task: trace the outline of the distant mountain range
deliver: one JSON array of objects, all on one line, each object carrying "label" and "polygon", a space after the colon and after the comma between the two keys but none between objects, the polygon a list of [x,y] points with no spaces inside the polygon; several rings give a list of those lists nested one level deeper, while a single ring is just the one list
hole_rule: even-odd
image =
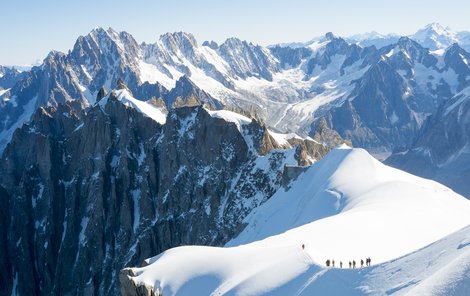
[{"label": "distant mountain range", "polygon": [[[407,36],[421,44],[422,46],[431,50],[432,51],[440,51],[444,50],[455,43],[457,43],[467,51],[470,51],[470,32],[466,31],[456,32],[447,27],[443,26],[438,23],[432,23],[419,30],[414,34]],[[375,32],[371,32],[369,33],[353,35],[346,38],[349,42],[357,43],[362,46],[367,46],[374,45],[378,47],[389,45],[396,42],[401,36],[394,34],[388,34],[386,35]]]},{"label": "distant mountain range", "polygon": [[[181,32],[164,34],[153,44],[138,44],[130,34],[97,28],[87,35],[79,38],[70,53],[51,52],[41,65],[18,77],[13,75],[2,76],[17,83],[0,85],[5,89],[0,99],[0,151],[8,144],[14,130],[31,117],[35,110],[41,106],[54,105],[67,101],[76,101],[84,108],[93,103],[101,86],[109,89],[122,77],[137,98],[144,100],[154,97],[163,99],[169,109],[180,96],[179,105],[193,95],[202,103],[216,109],[224,108],[254,114],[272,128],[282,132],[296,132],[304,136],[311,135],[320,119],[326,118],[328,124],[356,146],[363,147],[374,153],[386,152],[409,145],[427,115],[433,114],[444,100],[452,97],[467,86],[468,67],[465,49],[459,45],[451,51],[442,49],[458,39],[465,42],[464,33],[453,34],[435,23],[414,34],[422,44],[407,37],[400,37],[384,47],[362,47],[362,43],[378,38],[376,34],[363,37],[357,44],[329,33],[301,46],[275,46],[267,48],[234,38],[227,39],[221,46],[213,42],[198,43],[191,34]],[[429,46],[440,50],[430,50],[425,47]]]}]

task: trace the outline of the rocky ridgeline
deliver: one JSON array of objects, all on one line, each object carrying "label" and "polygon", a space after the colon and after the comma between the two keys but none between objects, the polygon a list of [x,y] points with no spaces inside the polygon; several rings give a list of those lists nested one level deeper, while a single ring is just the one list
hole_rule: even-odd
[{"label": "rocky ridgeline", "polygon": [[167,107],[194,106],[202,103],[212,109],[238,109],[253,114],[252,109],[269,125],[279,130],[313,136],[317,125],[324,117],[328,127],[337,131],[343,138],[351,140],[354,145],[379,153],[410,146],[427,116],[435,113],[441,104],[467,87],[470,74],[469,53],[450,39],[441,44],[447,44],[439,55],[424,46],[440,29],[435,26],[419,39],[422,44],[407,37],[395,38],[384,46],[362,46],[329,33],[308,43],[295,46],[276,46],[267,48],[231,37],[220,45],[214,42],[198,43],[192,34],[180,32],[162,34],[153,44],[139,44],[129,33],[97,28],[84,36],[80,36],[69,53],[51,52],[40,65],[22,73],[0,67],[0,88],[9,90],[0,94],[0,153],[6,147],[15,129],[28,120],[40,106],[53,106],[76,99],[84,108],[94,104],[97,93],[103,85],[110,89],[121,77],[137,99],[161,98]]},{"label": "rocky ridgeline", "polygon": [[[2,205],[0,220],[0,232],[9,239],[0,241],[0,295],[10,295],[13,289],[20,295],[114,295],[119,292],[118,273],[123,267],[139,265],[145,259],[172,247],[189,244],[222,245],[243,229],[243,218],[253,209],[265,201],[281,186],[302,170],[294,168],[321,157],[329,151],[329,147],[310,140],[293,139],[289,145],[280,146],[270,135],[264,125],[255,120],[239,129],[236,124],[212,116],[202,106],[182,107],[170,110],[165,124],[161,125],[136,110],[121,103],[112,91],[105,104],[97,104],[85,111],[73,104],[80,104],[76,101],[40,109],[33,115],[33,119],[15,132],[0,161],[0,201]],[[101,89],[98,100],[106,96],[106,92]],[[164,107],[161,100],[152,104]]]}]

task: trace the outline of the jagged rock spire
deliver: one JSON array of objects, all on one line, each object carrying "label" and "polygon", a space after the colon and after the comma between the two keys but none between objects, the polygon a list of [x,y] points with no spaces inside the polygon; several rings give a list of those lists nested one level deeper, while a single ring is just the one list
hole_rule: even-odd
[{"label": "jagged rock spire", "polygon": [[97,94],[96,101],[97,102],[101,100],[101,99],[107,95],[107,91],[105,87],[103,85],[98,92]]}]

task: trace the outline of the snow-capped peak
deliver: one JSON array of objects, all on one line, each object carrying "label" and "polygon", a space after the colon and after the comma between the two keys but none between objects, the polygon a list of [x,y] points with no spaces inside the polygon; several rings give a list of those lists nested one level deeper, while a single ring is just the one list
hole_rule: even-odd
[{"label": "snow-capped peak", "polygon": [[178,49],[184,52],[193,48],[199,47],[195,38],[192,34],[180,31],[181,32],[167,33],[161,35],[159,39],[163,44],[166,48],[174,52]]},{"label": "snow-capped peak", "polygon": [[437,23],[431,23],[426,26],[422,29],[418,30],[415,34],[409,37],[421,43],[425,47],[431,50],[436,50],[446,48],[452,44],[458,42],[456,34],[448,28],[449,27],[445,28]]},{"label": "snow-capped peak", "polygon": [[435,34],[443,35],[447,34],[452,30],[448,27],[445,27],[440,24],[437,22],[433,22],[425,26],[423,30],[430,32],[437,33]]}]

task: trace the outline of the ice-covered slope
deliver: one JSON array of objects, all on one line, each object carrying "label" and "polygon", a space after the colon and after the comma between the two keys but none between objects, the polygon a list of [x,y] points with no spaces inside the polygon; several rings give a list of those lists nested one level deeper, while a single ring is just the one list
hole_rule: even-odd
[{"label": "ice-covered slope", "polygon": [[[388,294],[416,289],[425,289],[432,276],[442,280],[443,285],[454,279],[454,274],[463,274],[469,264],[454,269],[446,263],[459,258],[468,260],[470,253],[465,235],[469,233],[468,229],[413,254],[408,255],[470,224],[470,202],[438,183],[420,178],[386,166],[375,160],[365,150],[344,148],[335,150],[311,167],[290,184],[289,189],[282,189],[246,218],[247,226],[243,232],[223,248],[214,248],[193,246],[176,248],[148,260],[149,266],[126,271],[134,283],[153,287],[166,295],[188,295],[196,290],[199,295],[310,295],[317,293],[336,295]],[[369,255],[375,267],[359,270],[343,270],[325,269],[324,264],[326,259],[335,259],[337,263],[363,259]],[[416,277],[411,281],[410,274]]]}]

